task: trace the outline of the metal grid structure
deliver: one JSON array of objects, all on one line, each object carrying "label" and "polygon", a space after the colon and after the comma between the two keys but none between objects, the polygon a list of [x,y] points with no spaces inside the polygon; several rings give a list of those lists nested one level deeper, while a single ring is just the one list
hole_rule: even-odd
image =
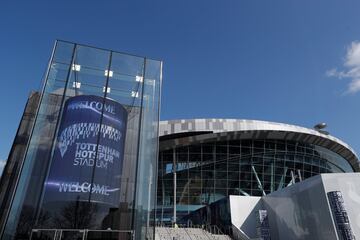
[{"label": "metal grid structure", "polygon": [[[352,162],[358,158],[354,152],[339,140],[331,136],[319,133],[313,130],[290,125],[248,120],[232,120],[197,119],[193,120],[178,120],[161,122],[161,136],[158,174],[157,209],[157,222],[174,222],[174,216],[177,222],[181,222],[183,217],[192,213],[230,195],[261,196],[293,184],[298,181],[323,173],[351,172],[359,170]],[[205,224],[211,219],[204,219]],[[338,154],[334,149],[338,149]],[[327,141],[331,143],[326,145]]]}]

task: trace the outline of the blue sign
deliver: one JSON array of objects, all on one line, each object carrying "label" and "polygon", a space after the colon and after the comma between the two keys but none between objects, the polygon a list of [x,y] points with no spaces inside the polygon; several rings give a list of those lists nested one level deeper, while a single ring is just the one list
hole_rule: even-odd
[{"label": "blue sign", "polygon": [[87,201],[104,203],[116,206],[119,204],[122,166],[123,162],[127,117],[127,111],[122,105],[112,100],[90,95],[83,95],[69,98],[65,104],[63,114],[60,123],[57,139],[49,174],[45,184],[45,188],[44,203],[63,201]]}]

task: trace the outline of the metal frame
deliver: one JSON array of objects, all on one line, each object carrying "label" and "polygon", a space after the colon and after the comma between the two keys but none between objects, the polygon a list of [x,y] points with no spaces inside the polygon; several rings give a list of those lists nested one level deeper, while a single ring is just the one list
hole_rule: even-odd
[{"label": "metal frame", "polygon": [[[21,162],[20,170],[18,176],[16,180],[14,189],[12,194],[10,200],[9,208],[6,211],[3,225],[1,226],[0,233],[0,238],[3,238],[3,236],[9,215],[13,205],[13,201],[15,197],[15,195],[17,191],[19,181],[22,174],[22,172],[25,160],[26,159],[29,147],[37,120],[40,107],[43,98],[43,94],[41,94],[38,106],[37,107],[33,124],[32,123],[31,131],[29,135],[29,141],[26,146],[25,153]],[[50,71],[51,66],[51,62],[54,56],[58,41],[56,41],[53,47],[49,63],[46,72],[43,86],[42,87],[42,93],[45,91],[46,85]]]},{"label": "metal frame", "polygon": [[[72,49],[71,63],[69,66],[66,78],[65,86],[60,105],[59,114],[57,118],[54,134],[52,138],[52,142],[50,147],[51,151],[51,157],[48,159],[52,159],[54,154],[56,137],[58,133],[59,129],[59,126],[60,118],[64,110],[65,99],[66,97],[66,92],[68,88],[69,79],[71,75],[71,70],[73,63],[74,65],[75,54],[77,46],[77,44],[74,44],[73,51]],[[41,206],[43,199],[44,193],[43,188],[44,190],[44,186],[42,183],[41,188],[41,195],[36,208],[37,216],[35,220],[35,226],[37,223],[37,221],[40,213],[39,208]],[[46,162],[48,163],[44,163],[48,166],[46,168],[48,169],[46,175],[45,180],[48,176],[50,170],[49,166],[51,165],[51,161]],[[48,76],[44,85],[44,90],[41,94],[43,97],[48,80]],[[53,62],[53,57],[51,59],[50,66],[50,68]],[[39,103],[39,108],[42,103],[42,99]],[[57,44],[58,40],[57,42],[56,40],[56,46]],[[37,121],[34,121],[34,125],[35,123]]]},{"label": "metal frame", "polygon": [[[143,70],[142,74],[143,78],[141,92],[141,97],[140,108],[141,110],[139,114],[138,132],[137,145],[137,151],[136,158],[137,160],[135,169],[135,183],[138,181],[139,167],[140,146],[141,142],[141,135],[142,119],[143,107],[144,87],[145,82],[146,64],[146,58],[144,58],[143,66]],[[134,195],[133,200],[134,198],[132,217],[132,228],[135,229],[137,228],[135,219],[137,212],[136,200],[137,192],[138,189],[136,184],[135,184],[134,191]],[[135,236],[135,231],[134,234]]]},{"label": "metal frame", "polygon": [[[227,186],[226,192],[228,197],[230,191],[235,190],[234,185],[229,182],[239,180],[239,195],[264,195],[282,188],[309,177],[320,173],[332,171],[330,168],[323,166],[321,161],[308,162],[304,159],[299,163],[296,156],[315,158],[320,158],[328,164],[332,165],[320,152],[320,156],[316,151],[322,151],[318,147],[309,155],[306,151],[302,152],[287,147],[294,143],[293,141],[266,139],[227,139],[224,133],[221,138],[211,138],[212,141],[208,141],[204,143],[202,141],[188,142],[185,146],[178,144],[174,145],[171,149],[160,151],[159,159],[161,159],[162,174],[158,178],[159,183],[158,187],[161,187],[163,193],[167,191],[166,197],[171,197],[169,190],[173,193],[174,200],[176,197],[176,192],[187,191],[189,200],[198,195],[191,194],[191,189],[185,183],[197,176],[201,178],[202,184],[201,191],[205,198],[205,191],[211,188],[210,192],[218,193],[222,194],[223,187]],[[158,205],[157,209],[162,211],[160,220],[160,211],[157,212],[157,218],[158,222],[170,222],[164,219],[170,217],[170,213],[164,214],[164,209],[173,210],[172,215],[175,218],[179,213],[179,206],[177,200],[167,205]],[[225,172],[224,179],[227,175],[227,182],[220,186],[220,193],[217,190],[219,186],[206,186],[206,181],[207,177],[202,174],[205,171],[213,171],[214,175],[212,181],[221,180],[216,175],[217,172]],[[192,158],[192,161],[199,161],[193,165],[190,159],[192,153],[191,148],[196,146],[200,148],[193,152],[197,155],[196,159]],[[235,141],[231,146],[238,147],[239,149],[238,153],[230,153],[229,141]],[[244,146],[251,148],[250,153],[246,152],[242,152],[244,147],[241,141],[248,141],[252,144]],[[186,161],[187,165],[186,168],[180,167],[176,169],[179,166],[180,150],[183,155],[181,163]],[[254,141],[263,141],[262,149],[255,149]],[[203,160],[204,154],[213,155],[213,161]],[[242,172],[251,176],[251,179],[243,180],[241,176]],[[199,198],[193,203],[190,202],[187,204],[204,205]],[[241,185],[245,182],[253,182],[249,185],[250,191]],[[189,177],[188,174],[194,166],[198,169]],[[244,172],[240,166],[248,165],[249,171]],[[258,157],[262,158],[261,162],[253,161],[253,157]],[[226,152],[222,149],[218,152],[218,144],[227,149]],[[166,166],[172,165],[172,172],[166,171]],[[164,198],[164,194],[159,191],[157,198]],[[182,138],[178,141],[175,139],[171,142],[182,143]],[[310,166],[310,170],[307,174],[305,166]],[[192,189],[195,191],[199,187],[194,185]],[[212,146],[212,150],[209,149],[204,152],[208,146]],[[266,145],[267,140],[274,145]],[[264,173],[269,177],[264,180]],[[170,179],[174,182],[170,187]],[[309,143],[308,147],[315,147]],[[284,144],[284,151],[280,146]],[[233,167],[237,163],[240,167]],[[238,177],[234,178],[234,171]],[[185,214],[185,207],[181,213]],[[250,161],[243,162],[246,158]],[[283,168],[280,172],[278,167]],[[230,162],[232,167],[234,169],[230,169]],[[217,157],[218,153],[222,157]],[[200,152],[201,156],[197,156]],[[229,179],[231,175],[233,179]],[[230,185],[232,189],[228,189]],[[219,170],[219,165],[222,166]],[[271,161],[265,161],[267,159]]]},{"label": "metal frame", "polygon": [[[28,155],[30,143],[33,136],[34,130],[38,120],[39,112],[43,102],[45,89],[48,85],[49,76],[51,67],[55,60],[54,59],[59,42],[69,44],[72,48],[70,65],[66,59],[66,65],[69,64],[66,77],[63,82],[65,84],[62,96],[54,132],[50,149],[50,158],[54,155],[55,140],[59,130],[59,120],[61,117],[63,110],[67,91],[69,87],[69,83],[72,72],[72,66],[74,65],[75,61],[76,50],[78,46],[86,47],[105,51],[109,53],[109,61],[107,67],[108,71],[111,71],[113,53],[117,53],[125,56],[131,56],[143,59],[142,70],[142,80],[136,85],[137,90],[141,96],[133,96],[133,103],[135,102],[135,98],[139,97],[139,104],[138,123],[136,120],[135,124],[138,124],[137,133],[137,149],[133,151],[135,157],[136,153],[136,162],[134,171],[134,195],[130,204],[132,219],[130,225],[132,229],[137,229],[137,223],[136,218],[138,209],[137,208],[137,193],[139,185],[140,156],[142,136],[143,123],[144,109],[143,110],[144,105],[146,70],[146,66],[148,58],[131,54],[100,48],[82,44],[77,44],[72,42],[60,40],[56,40],[52,52],[44,79],[39,103],[37,107],[35,116],[28,142],[20,169],[19,175],[18,175],[13,193],[10,200],[10,206],[4,218],[4,223],[0,231],[0,237],[2,237],[8,224],[8,220],[18,188],[19,182],[22,176],[24,164]],[[160,103],[161,99],[156,99],[161,96],[162,74],[162,61],[151,59],[152,60],[157,61],[160,67],[160,79],[156,78],[159,85],[155,85],[156,89],[154,98],[159,101],[153,102],[158,108],[155,114],[158,121],[160,114]],[[38,216],[40,213],[39,208],[43,200],[44,190],[43,192],[44,187],[42,184],[37,204],[34,204]],[[108,91],[110,74],[106,74],[105,85],[105,89],[103,97],[103,105],[108,94]],[[92,181],[95,174],[97,158],[98,146],[96,146],[95,159],[92,171]],[[152,177],[157,181],[157,177],[154,177],[157,172],[157,161],[154,163],[156,167]],[[102,124],[103,116],[101,113],[100,122],[100,130]],[[49,172],[49,167],[46,168],[45,179]],[[154,132],[159,133],[159,124]],[[149,193],[149,204],[153,195]],[[90,200],[92,191],[90,189],[89,200]],[[134,238],[135,236],[135,231],[131,231]],[[100,138],[98,135],[97,144],[98,145]],[[48,161],[46,166],[50,166],[50,161]],[[151,206],[148,217],[150,218]],[[158,151],[156,151],[156,157],[158,157]],[[146,227],[149,227],[149,220],[148,222]],[[156,186],[154,195],[156,196]],[[154,206],[155,208],[156,201],[154,201]],[[141,61],[138,66],[141,67]],[[101,112],[104,113],[104,107]],[[158,141],[155,146],[158,147]],[[59,231],[66,231],[64,230],[58,230]]]},{"label": "metal frame", "polygon": [[53,240],[62,240],[62,236],[64,232],[75,232],[82,233],[82,240],[87,240],[89,232],[93,232],[110,233],[129,233],[131,237],[131,239],[134,239],[134,231],[132,230],[114,230],[110,229],[104,230],[99,230],[81,229],[33,229],[30,235],[30,236],[29,240],[32,240],[34,232],[35,233],[41,232],[43,231],[54,232],[54,235]]}]

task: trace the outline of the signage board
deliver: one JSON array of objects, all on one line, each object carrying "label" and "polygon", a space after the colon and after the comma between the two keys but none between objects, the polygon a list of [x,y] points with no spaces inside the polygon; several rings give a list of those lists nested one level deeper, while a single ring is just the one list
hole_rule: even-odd
[{"label": "signage board", "polygon": [[351,228],[350,223],[347,212],[345,206],[342,194],[340,191],[332,191],[327,193],[330,204],[333,214],[338,230],[339,237],[343,240],[355,240],[355,237],[353,233]]},{"label": "signage board", "polygon": [[48,177],[45,183],[45,194],[44,199],[45,203],[55,201],[83,201],[98,202],[116,206],[119,202],[121,175],[123,161],[127,119],[127,111],[122,105],[112,100],[101,97],[89,95],[82,95],[69,98],[64,105],[64,109],[60,123],[56,144]]}]

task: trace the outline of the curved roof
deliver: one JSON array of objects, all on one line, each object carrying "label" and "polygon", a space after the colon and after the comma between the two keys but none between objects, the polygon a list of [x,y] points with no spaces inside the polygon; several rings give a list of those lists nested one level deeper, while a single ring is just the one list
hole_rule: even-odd
[{"label": "curved roof", "polygon": [[[355,171],[360,171],[360,167],[357,155],[353,149],[348,144],[333,136],[325,134],[315,130],[294,125],[265,121],[238,119],[183,119],[181,120],[160,121],[159,134],[161,141],[160,149],[168,149],[175,145],[179,146],[214,140],[237,139],[277,139],[299,141],[324,147],[338,154],[348,160]],[[171,135],[175,136],[168,140],[164,140]]]}]

